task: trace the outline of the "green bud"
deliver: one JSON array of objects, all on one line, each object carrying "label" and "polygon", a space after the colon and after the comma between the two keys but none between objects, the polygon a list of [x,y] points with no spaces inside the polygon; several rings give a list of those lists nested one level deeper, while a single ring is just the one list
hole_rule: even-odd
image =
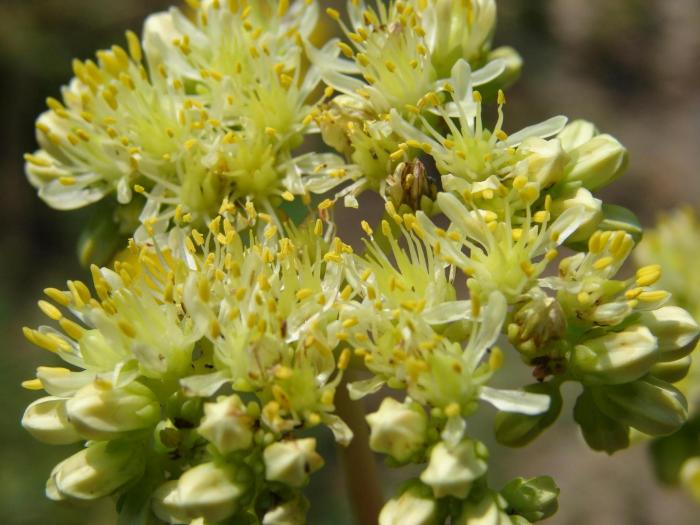
[{"label": "green bud", "polygon": [[282,504],[265,513],[262,521],[262,525],[305,525],[307,522],[307,513],[309,506],[308,500],[302,496],[297,497],[297,498]]},{"label": "green bud", "polygon": [[643,376],[656,361],[658,356],[656,339],[645,326],[637,325],[617,333],[610,333],[597,338],[588,340],[574,348],[571,359],[570,366],[571,371],[583,382],[589,384],[612,384],[627,383]]},{"label": "green bud", "polygon": [[186,471],[178,480],[169,481],[162,485],[154,492],[152,500],[152,508],[157,517],[164,521],[172,523],[188,523],[194,519],[201,518],[208,522],[218,522],[226,519],[235,513],[238,507],[238,500],[245,489],[236,478],[236,466],[219,464],[212,462],[197,465]]},{"label": "green bud", "polygon": [[160,406],[156,397],[150,389],[138,382],[133,382],[124,387],[116,388],[108,381],[98,379],[78,390],[68,401],[66,405],[67,415],[80,434],[91,439],[110,439],[122,433],[146,428],[154,426],[160,418]]},{"label": "green bud", "polygon": [[589,388],[585,388],[577,400],[573,411],[574,419],[579,425],[586,442],[591,449],[611,454],[629,446],[629,427],[607,416],[598,407]]},{"label": "green bud", "polygon": [[387,454],[398,461],[405,461],[425,447],[427,427],[427,417],[422,408],[416,404],[401,403],[392,398],[387,397],[382,402],[378,411],[365,416],[370,428],[369,446],[373,451]]},{"label": "green bud", "polygon": [[697,323],[687,311],[675,306],[665,306],[656,310],[643,313],[640,322],[647,326],[657,339],[661,361],[675,361],[684,357],[690,353],[697,342],[700,329]]},{"label": "green bud", "polygon": [[45,397],[31,403],[26,409],[22,418],[21,424],[34,438],[45,443],[57,445],[74,443],[82,439],[73,425],[68,419],[65,408],[66,400],[61,398],[53,397]]},{"label": "green bud", "polygon": [[665,435],[674,432],[680,428],[687,419],[688,413],[687,402],[682,393],[670,384],[650,376],[630,383],[600,387],[594,390],[595,404],[609,417],[649,435]]},{"label": "green bud", "polygon": [[216,403],[205,403],[204,408],[205,415],[198,428],[198,432],[213,444],[223,454],[250,447],[253,439],[253,426],[254,420],[248,415],[246,407],[237,395],[226,397],[220,397]]},{"label": "green bud", "polygon": [[690,355],[688,355],[674,361],[660,362],[652,366],[650,370],[650,374],[663,381],[670,383],[675,383],[685,378],[688,374],[692,363],[692,359]]},{"label": "green bud", "polygon": [[453,447],[449,446],[443,442],[438,443],[432,450],[427,468],[420,474],[420,480],[431,487],[436,498],[441,498],[447,496],[452,496],[462,499],[467,496],[472,486],[472,482],[485,474],[488,467],[486,461],[487,453],[483,444],[470,440],[465,440]]},{"label": "green bud", "polygon": [[296,488],[303,486],[308,480],[308,475],[320,469],[324,463],[323,459],[316,451],[316,440],[312,438],[300,439],[273,443],[265,448],[263,454],[267,480],[280,482]]},{"label": "green bud", "polygon": [[593,137],[573,149],[567,151],[571,159],[567,167],[566,182],[580,181],[584,187],[590,190],[596,190],[609,184],[624,172],[628,163],[628,156],[626,148],[612,136],[605,134],[601,134]]},{"label": "green bud", "polygon": [[518,447],[524,446],[532,441],[556,421],[561,411],[562,404],[562,397],[558,388],[550,383],[538,383],[524,387],[525,392],[548,395],[550,399],[549,407],[546,412],[534,415],[529,415],[513,412],[499,412],[496,416],[494,422],[494,430],[497,441],[505,446]]},{"label": "green bud", "polygon": [[381,510],[378,521],[379,525],[437,525],[437,509],[436,502],[432,499],[422,497],[416,491],[408,490],[398,497],[390,499]]},{"label": "green bud", "polygon": [[558,508],[559,489],[552,478],[548,476],[541,476],[529,479],[517,478],[511,481],[502,489],[501,494],[515,512],[532,522],[548,518],[554,514]]},{"label": "green bud", "polygon": [[104,442],[93,443],[93,444],[64,460],[54,468],[47,484],[47,497],[56,500],[64,499],[89,500],[94,500],[110,495],[126,484],[140,476],[144,468],[144,461],[142,449],[130,443]]}]

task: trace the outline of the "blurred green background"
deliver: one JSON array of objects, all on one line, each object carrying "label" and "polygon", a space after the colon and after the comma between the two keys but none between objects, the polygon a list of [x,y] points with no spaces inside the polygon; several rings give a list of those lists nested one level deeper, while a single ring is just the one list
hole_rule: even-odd
[{"label": "blurred green background", "polygon": [[[684,203],[700,204],[700,88],[700,2],[693,0],[501,0],[497,44],[514,45],[526,59],[523,78],[508,94],[506,130],[513,130],[556,114],[593,120],[602,130],[618,137],[631,151],[630,173],[606,190],[604,199],[632,208],[648,226],[659,211]],[[35,303],[44,287],[84,275],[76,261],[75,241],[89,212],[59,213],[44,206],[24,179],[22,153],[34,150],[34,119],[43,109],[46,96],[55,95],[70,76],[72,57],[89,58],[94,51],[122,41],[125,28],[139,29],[146,15],[169,6],[170,0],[0,0],[0,106],[1,110],[0,245],[0,414],[0,519],[3,524],[114,524],[111,505],[72,508],[48,502],[43,495],[44,482],[53,465],[70,453],[70,447],[49,447],[34,441],[18,426],[23,409],[37,394],[20,389],[20,381],[31,377],[36,366],[49,363],[52,357],[28,344],[21,336],[21,326],[41,323]],[[507,450],[488,442],[489,413],[469,428],[491,446],[491,474],[494,486],[515,475],[553,474],[562,489],[559,513],[547,523],[554,525],[624,525],[697,524],[700,510],[681,493],[655,486],[644,445],[609,457],[587,450],[569,417],[564,419],[526,450]],[[308,523],[351,524],[341,479],[331,461],[308,489],[315,507]],[[391,491],[403,474],[385,472],[386,484]]]}]

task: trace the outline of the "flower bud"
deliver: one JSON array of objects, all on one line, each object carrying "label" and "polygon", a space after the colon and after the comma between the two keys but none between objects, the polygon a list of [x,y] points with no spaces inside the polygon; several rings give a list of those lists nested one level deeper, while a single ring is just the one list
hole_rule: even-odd
[{"label": "flower bud", "polygon": [[692,359],[690,355],[688,355],[677,360],[657,363],[650,368],[650,374],[663,381],[670,383],[675,383],[685,378],[688,374],[692,363]]},{"label": "flower bud", "polygon": [[280,482],[295,488],[303,486],[308,480],[308,475],[320,469],[324,463],[324,459],[315,451],[316,441],[313,437],[283,442],[276,442],[266,447],[263,453],[267,480]]},{"label": "flower bud", "polygon": [[370,427],[370,434],[369,445],[373,451],[387,454],[398,461],[405,461],[423,448],[426,442],[427,418],[422,408],[415,404],[401,403],[392,398],[387,397],[382,402],[377,412],[367,415],[366,419]]},{"label": "flower bud", "polygon": [[520,447],[529,443],[555,422],[561,412],[562,398],[559,389],[547,383],[538,383],[524,387],[525,392],[548,395],[550,399],[549,407],[545,413],[530,415],[514,412],[499,412],[496,416],[494,422],[494,432],[497,441],[505,446]]},{"label": "flower bud", "polygon": [[380,525],[432,525],[437,523],[437,514],[436,504],[434,500],[428,498],[422,497],[413,490],[408,490],[397,498],[392,498],[385,504],[380,513],[378,521]]},{"label": "flower bud", "polygon": [[648,376],[631,383],[599,387],[593,391],[596,405],[609,417],[649,435],[663,435],[677,431],[687,419],[688,413],[687,402],[681,392],[671,385],[652,376]]},{"label": "flower bud", "polygon": [[517,478],[511,481],[502,489],[501,494],[506,500],[509,506],[519,515],[532,522],[548,518],[554,514],[558,508],[559,489],[552,478],[548,476],[540,476],[531,479]]},{"label": "flower bud", "polygon": [[236,450],[245,449],[251,445],[253,438],[252,428],[254,421],[248,414],[246,407],[237,395],[222,397],[215,403],[205,403],[204,408],[205,414],[198,428],[198,432],[213,444],[223,455]]},{"label": "flower bud", "polygon": [[470,440],[465,440],[453,447],[448,446],[443,442],[438,443],[432,450],[427,468],[420,475],[421,480],[432,488],[435,498],[441,498],[447,496],[453,496],[461,499],[466,498],[472,486],[472,482],[485,474],[487,470],[487,464],[485,460],[488,454],[483,444]]},{"label": "flower bud", "polygon": [[113,438],[121,433],[148,428],[155,425],[160,417],[160,406],[157,399],[151,390],[139,382],[133,382],[124,387],[116,388],[108,381],[98,379],[78,390],[72,398],[67,401],[66,408],[68,417],[82,435],[92,439],[109,439]]},{"label": "flower bud", "polygon": [[236,469],[240,466],[226,465],[210,462],[201,464],[189,469],[176,481],[168,481],[156,490],[152,498],[152,509],[158,518],[168,522],[187,523],[197,518],[201,518],[208,522],[216,522],[224,520],[236,512],[239,498],[245,489],[244,483],[237,474]]},{"label": "flower bud", "polygon": [[626,148],[612,136],[605,134],[594,136],[594,137],[573,149],[567,151],[571,157],[571,161],[567,167],[566,182],[579,181],[589,190],[595,190],[607,185],[613,181],[625,171],[628,161],[628,156]]},{"label": "flower bud", "polygon": [[520,307],[514,314],[512,323],[508,327],[509,340],[515,347],[529,358],[534,357],[533,353],[539,350],[546,352],[550,343],[563,337],[566,331],[566,317],[558,301],[543,294],[538,294]]},{"label": "flower bud", "polygon": [[91,445],[58,464],[52,471],[47,487],[47,496],[52,499],[60,499],[67,498],[81,500],[93,500],[108,496],[124,485],[143,474],[144,462],[142,449],[130,443],[112,442],[99,442]]},{"label": "flower bud", "polygon": [[675,306],[666,306],[655,310],[643,313],[640,322],[649,328],[657,339],[661,361],[675,361],[689,354],[697,342],[700,329],[697,323],[686,310]]},{"label": "flower bud", "polygon": [[592,384],[612,384],[627,383],[643,376],[656,361],[658,355],[656,340],[649,330],[645,326],[637,325],[618,333],[609,333],[576,346],[573,352],[571,360],[571,370],[582,382]]},{"label": "flower bud", "polygon": [[267,512],[264,516],[262,521],[262,525],[305,525],[307,521],[306,517],[309,505],[308,500],[301,495],[295,499],[284,503]]},{"label": "flower bud", "polygon": [[55,397],[45,397],[31,403],[26,409],[22,418],[21,424],[34,438],[45,443],[57,445],[74,443],[82,439],[73,425],[68,421],[65,406],[67,400]]}]

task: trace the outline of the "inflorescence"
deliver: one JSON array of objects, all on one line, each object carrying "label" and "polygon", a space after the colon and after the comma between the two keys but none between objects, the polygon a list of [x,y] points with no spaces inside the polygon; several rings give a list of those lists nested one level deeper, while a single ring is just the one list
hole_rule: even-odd
[{"label": "inflorescence", "polygon": [[[572,412],[589,447],[611,453],[628,446],[632,431],[652,436],[672,434],[688,419],[687,399],[674,384],[685,376],[700,327],[682,307],[667,304],[671,293],[657,287],[662,268],[651,260],[631,275],[624,266],[642,233],[629,211],[601,201],[594,193],[623,174],[628,160],[624,146],[589,123],[556,116],[512,133],[506,131],[504,90],[519,76],[522,60],[511,47],[491,48],[497,12],[494,0],[400,0],[372,5],[350,0],[346,16],[329,7],[325,24],[338,24],[344,38],[320,42],[318,2],[311,0],[188,0],[189,9],[154,14],[146,21],[142,39],[128,31],[127,46],[97,52],[96,60],[74,61],[75,76],[36,122],[39,151],[25,156],[27,177],[45,203],[62,211],[90,205],[110,211],[109,228],[89,233],[82,260],[91,264],[92,285],[69,280],[65,289],[48,288],[38,306],[52,324],[24,330],[28,341],[56,355],[70,367],[42,367],[22,386],[47,393],[27,408],[21,423],[35,438],[53,445],[85,445],[52,470],[45,492],[53,500],[115,499],[120,512],[148,523],[203,524],[226,523],[303,524],[309,504],[302,491],[312,473],[325,464],[316,447],[325,427],[340,445],[347,446],[354,436],[335,400],[338,389],[347,389],[352,400],[382,393],[377,410],[367,415],[370,448],[394,466],[425,465],[380,511],[379,524],[528,524],[554,514],[559,490],[550,477],[516,478],[500,489],[488,485],[488,449],[471,435],[466,421],[486,402],[497,408],[494,433],[504,445],[524,446],[554,423],[562,409],[561,385],[569,381],[583,386]],[[384,198],[384,215],[376,225],[362,219],[363,248],[352,247],[332,217],[335,205],[364,209],[359,196],[367,190]],[[504,363],[515,358],[531,370],[532,384],[506,389],[489,385]],[[485,116],[494,107],[495,123]]]}]

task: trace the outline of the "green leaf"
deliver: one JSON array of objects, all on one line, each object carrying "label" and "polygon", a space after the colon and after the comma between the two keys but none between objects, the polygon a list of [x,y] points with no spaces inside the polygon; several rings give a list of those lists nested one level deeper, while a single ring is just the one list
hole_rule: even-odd
[{"label": "green leaf", "polygon": [[627,448],[629,444],[629,427],[609,417],[600,411],[594,400],[590,389],[586,388],[577,400],[574,409],[574,419],[580,426],[584,439],[590,448],[597,451],[604,451],[609,454]]}]

